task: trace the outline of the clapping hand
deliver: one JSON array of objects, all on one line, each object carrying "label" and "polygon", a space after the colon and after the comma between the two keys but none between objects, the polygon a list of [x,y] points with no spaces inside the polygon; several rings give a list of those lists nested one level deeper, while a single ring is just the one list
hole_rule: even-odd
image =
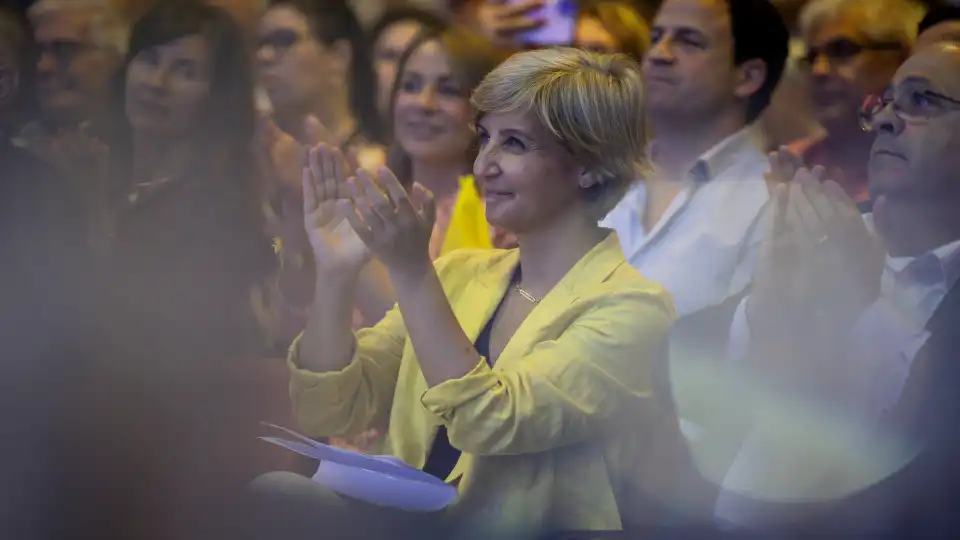
[{"label": "clapping hand", "polygon": [[432,193],[419,184],[414,184],[410,197],[393,173],[388,168],[379,168],[379,184],[364,170],[358,170],[355,178],[350,182],[351,202],[347,216],[353,228],[371,252],[393,273],[418,272],[430,265],[429,244],[436,217],[436,208]]},{"label": "clapping hand", "polygon": [[302,170],[304,224],[317,264],[318,272],[347,273],[358,272],[370,258],[370,254],[344,217],[354,213],[349,197],[346,160],[339,151],[324,144],[319,144],[308,151],[307,164]]},{"label": "clapping hand", "polygon": [[828,350],[838,347],[864,309],[878,297],[885,251],[867,227],[855,205],[837,183],[824,179],[823,167],[807,168],[794,156],[782,150],[770,155],[771,178],[775,183],[772,195],[773,222],[761,247],[753,291],[746,307],[753,342],[766,343],[763,354],[768,357],[775,353],[788,357],[829,354]]}]

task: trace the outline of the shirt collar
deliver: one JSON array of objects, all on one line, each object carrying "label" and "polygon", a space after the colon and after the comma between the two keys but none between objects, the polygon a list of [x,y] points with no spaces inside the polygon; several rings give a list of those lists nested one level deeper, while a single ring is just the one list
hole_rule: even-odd
[{"label": "shirt collar", "polygon": [[887,257],[886,266],[895,275],[923,285],[937,286],[941,285],[950,290],[960,277],[960,240],[956,240],[917,257]]},{"label": "shirt collar", "polygon": [[[702,154],[698,160],[688,172],[688,177],[698,183],[705,182],[721,174],[735,163],[745,150],[750,149],[756,150],[755,135],[752,126],[747,126],[722,140]],[[649,146],[648,156],[653,160],[656,150],[656,139]]]}]

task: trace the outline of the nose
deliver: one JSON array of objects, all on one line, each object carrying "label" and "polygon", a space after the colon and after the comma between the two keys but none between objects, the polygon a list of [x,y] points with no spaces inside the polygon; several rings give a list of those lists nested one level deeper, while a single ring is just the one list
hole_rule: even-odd
[{"label": "nose", "polygon": [[831,65],[829,60],[825,54],[817,54],[812,60],[810,67],[812,74],[818,76],[825,76],[830,74],[831,70]]},{"label": "nose", "polygon": [[416,97],[416,103],[421,108],[428,111],[432,111],[436,109],[437,101],[437,91],[432,85],[428,85],[421,90]]},{"label": "nose", "polygon": [[149,75],[145,78],[146,85],[152,89],[163,89],[166,85],[168,79],[169,71],[165,66],[159,66],[150,71]]},{"label": "nose", "polygon": [[498,176],[502,171],[499,165],[499,153],[495,150],[491,148],[490,144],[480,146],[478,153],[473,166],[473,174],[475,178],[481,181]]},{"label": "nose", "polygon": [[670,65],[676,62],[676,56],[673,49],[672,38],[665,33],[657,42],[653,44],[644,57],[644,62],[649,62],[655,65]]},{"label": "nose", "polygon": [[893,102],[884,105],[882,109],[877,112],[873,120],[874,131],[883,132],[895,136],[899,135],[904,130],[904,121],[895,112]]},{"label": "nose", "polygon": [[263,45],[257,48],[256,54],[256,58],[259,63],[264,64],[268,64],[272,62],[276,59],[276,49],[272,46],[267,45]]}]

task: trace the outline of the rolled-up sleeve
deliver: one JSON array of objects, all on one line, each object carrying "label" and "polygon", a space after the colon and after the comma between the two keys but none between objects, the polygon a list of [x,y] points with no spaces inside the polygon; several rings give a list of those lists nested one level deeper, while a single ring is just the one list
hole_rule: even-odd
[{"label": "rolled-up sleeve", "polygon": [[655,362],[663,352],[668,330],[675,318],[672,303],[661,288],[652,286],[613,291],[591,301],[596,305],[589,308],[556,339],[539,343],[515,365],[503,370],[492,369],[483,359],[465,376],[433,386],[422,395],[421,403],[447,430],[451,444],[461,451],[478,455],[501,455],[540,452],[586,440],[610,427],[610,421],[643,405],[653,394],[652,374]]},{"label": "rolled-up sleeve", "polygon": [[374,327],[363,329],[356,333],[354,354],[350,363],[340,371],[321,373],[313,372],[300,367],[299,337],[289,350],[288,365],[291,373],[290,392],[295,415],[302,430],[311,437],[346,436],[358,433],[387,421],[392,404],[407,334],[399,309],[395,307]]}]

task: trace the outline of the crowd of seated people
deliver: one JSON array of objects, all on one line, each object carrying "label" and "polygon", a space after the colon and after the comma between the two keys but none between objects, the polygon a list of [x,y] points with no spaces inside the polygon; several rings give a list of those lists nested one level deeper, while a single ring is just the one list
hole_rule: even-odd
[{"label": "crowd of seated people", "polygon": [[[3,371],[1,398],[9,430],[0,454],[1,536],[13,538],[511,538],[949,538],[960,524],[953,502],[960,497],[957,370],[960,257],[960,4],[944,0],[585,0],[571,4],[538,0],[441,0],[410,3],[334,0],[36,0],[0,2],[0,222]],[[347,452],[387,455],[456,492],[452,504],[426,512],[399,508],[312,477],[319,464],[258,440],[267,420]],[[538,45],[529,33],[566,16],[566,40]]]}]

